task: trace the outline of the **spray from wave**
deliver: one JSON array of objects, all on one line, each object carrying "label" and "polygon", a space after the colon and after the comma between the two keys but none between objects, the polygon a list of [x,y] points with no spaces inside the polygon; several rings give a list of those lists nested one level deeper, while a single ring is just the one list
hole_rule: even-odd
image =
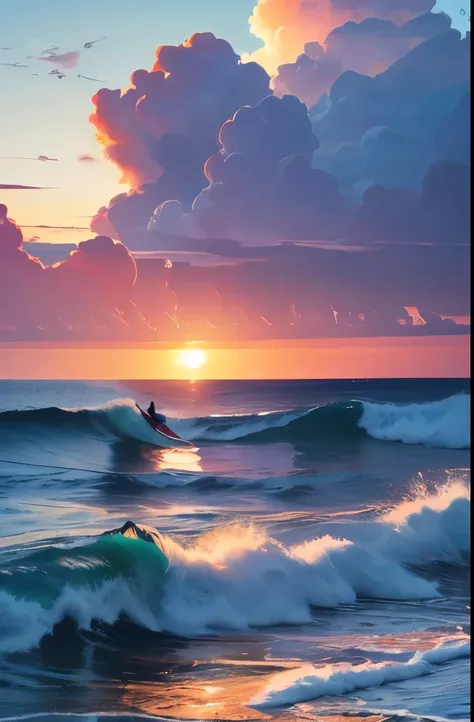
[{"label": "spray from wave", "polygon": [[[192,545],[183,547],[168,537],[163,536],[163,552],[145,541],[112,537],[68,549],[53,547],[6,564],[0,575],[0,650],[11,651],[33,647],[65,617],[72,617],[80,627],[89,629],[94,619],[111,625],[124,614],[137,624],[154,631],[166,631],[182,636],[193,636],[221,630],[243,630],[280,624],[303,624],[313,621],[317,608],[335,608],[343,604],[353,604],[362,598],[402,600],[434,599],[439,596],[437,584],[424,577],[423,568],[438,561],[464,565],[470,550],[469,520],[470,500],[466,488],[456,484],[435,495],[403,503],[376,521],[357,525],[347,524],[340,536],[324,535],[297,545],[285,545],[253,526],[231,526],[203,535]],[[41,595],[37,581],[43,578]],[[127,560],[122,559],[123,545]]]}]

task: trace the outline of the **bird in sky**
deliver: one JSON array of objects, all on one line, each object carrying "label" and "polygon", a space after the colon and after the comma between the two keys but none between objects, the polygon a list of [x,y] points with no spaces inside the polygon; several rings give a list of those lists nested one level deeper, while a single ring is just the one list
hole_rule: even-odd
[{"label": "bird in sky", "polygon": [[93,47],[96,43],[102,41],[106,39],[106,36],[103,37],[96,40],[85,43],[83,47],[87,49],[89,49]]},{"label": "bird in sky", "polygon": [[0,65],[13,67],[18,68],[24,68],[28,67],[27,65],[23,65],[18,61],[14,63],[0,63]]},{"label": "bird in sky", "polygon": [[57,53],[58,52],[60,48],[56,46],[51,46],[51,47],[40,52],[41,57],[42,56],[49,55],[53,55]]},{"label": "bird in sky", "polygon": [[104,83],[107,82],[99,79],[86,76],[79,74],[78,73],[77,77],[80,78],[95,82],[99,82]]}]

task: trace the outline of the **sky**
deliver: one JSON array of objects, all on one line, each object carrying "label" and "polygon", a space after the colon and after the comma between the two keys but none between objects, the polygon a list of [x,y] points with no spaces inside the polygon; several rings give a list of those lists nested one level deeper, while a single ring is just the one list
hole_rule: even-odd
[{"label": "sky", "polygon": [[[59,159],[58,163],[27,160],[8,160],[0,157],[0,183],[50,187],[54,190],[3,191],[2,200],[8,205],[10,214],[21,225],[88,226],[90,217],[113,196],[125,189],[118,184],[120,173],[113,164],[102,158],[102,148],[97,144],[94,127],[87,120],[92,109],[91,96],[99,87],[122,88],[127,86],[131,72],[137,68],[150,68],[153,63],[155,48],[161,44],[178,44],[194,32],[209,31],[228,40],[239,54],[254,52],[261,43],[249,30],[248,20],[254,6],[254,0],[225,1],[221,0],[103,0],[84,0],[68,3],[67,12],[63,0],[19,0],[2,4],[0,46],[12,49],[0,52],[0,62],[20,62],[29,68],[0,67],[0,85],[2,93],[2,131],[0,135],[0,156],[37,157],[41,155]],[[65,73],[69,76],[61,80],[47,73],[53,66],[26,57],[56,45],[62,52],[81,49],[84,44],[105,36],[105,40],[82,52],[79,66]],[[440,0],[436,8],[445,11],[453,18],[453,25],[463,31],[467,30],[468,19],[460,13],[465,0]],[[52,241],[77,241],[77,233],[31,229],[31,234]],[[78,73],[106,81],[102,84],[75,77]],[[76,159],[81,155],[91,155],[98,162],[82,163]]]},{"label": "sky", "polygon": [[[70,0],[19,0],[3,4],[0,43],[1,132],[0,137],[0,343],[79,344],[83,350],[93,343],[209,344],[208,374],[228,366],[219,350],[241,343],[266,343],[272,370],[290,367],[292,344],[301,343],[302,376],[327,353],[315,340],[328,342],[335,365],[345,340],[356,345],[347,362],[348,373],[374,374],[372,360],[382,375],[436,373],[442,360],[444,375],[459,375],[468,362],[466,341],[470,328],[470,19],[458,0],[353,0]],[[386,338],[391,338],[406,366],[386,353]],[[436,362],[430,358],[431,338],[443,339]],[[255,370],[265,357],[254,349],[248,362]],[[274,342],[283,343],[285,352],[273,357]]]},{"label": "sky", "polygon": [[[2,128],[0,139],[0,156],[37,157],[41,155],[60,159],[60,164],[0,159],[1,183],[58,187],[57,190],[19,193],[2,193],[13,217],[22,225],[87,225],[87,216],[91,216],[115,194],[125,189],[117,184],[121,175],[114,166],[101,158],[102,150],[97,144],[94,127],[87,120],[92,109],[91,97],[102,85],[73,77],[78,73],[106,81],[103,85],[110,88],[126,87],[132,70],[140,67],[149,68],[153,64],[156,47],[161,44],[178,44],[195,32],[212,31],[216,36],[227,38],[238,52],[249,52],[258,47],[258,40],[250,34],[248,20],[254,4],[253,0],[224,3],[220,0],[100,0],[86,0],[70,3],[66,12],[63,0],[20,0],[14,3],[2,3],[1,47],[11,47],[12,51],[0,51],[0,62],[20,62],[32,65],[27,69],[0,66],[0,85],[3,97]],[[47,74],[51,67],[44,68],[45,63],[24,59],[52,46],[58,46],[65,51],[80,49],[85,43],[105,36],[106,40],[83,52],[79,67],[71,71],[71,76],[61,80]],[[84,154],[100,159],[100,164],[78,164],[77,157]],[[32,76],[32,71],[40,73],[40,77]]]},{"label": "sky", "polygon": [[0,357],[0,379],[84,379],[111,380],[119,378],[136,379],[186,380],[193,381],[223,379],[272,379],[433,378],[470,378],[470,341],[468,336],[450,337],[445,336],[419,339],[320,339],[294,341],[290,344],[283,342],[256,342],[229,348],[216,348],[209,345],[188,346],[176,345],[165,348],[151,345],[80,347],[58,349],[48,344],[19,345],[3,348]]}]

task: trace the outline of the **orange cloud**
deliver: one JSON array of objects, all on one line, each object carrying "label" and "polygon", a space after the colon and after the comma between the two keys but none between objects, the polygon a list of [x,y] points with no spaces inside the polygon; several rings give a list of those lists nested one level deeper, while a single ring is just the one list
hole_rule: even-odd
[{"label": "orange cloud", "polygon": [[250,20],[250,31],[264,42],[264,47],[255,52],[250,59],[261,64],[272,75],[280,64],[292,62],[303,52],[305,43],[318,42],[323,43],[330,32],[349,21],[359,22],[370,17],[389,19],[397,24],[401,24],[423,13],[430,11],[434,5],[434,0],[258,0]]}]

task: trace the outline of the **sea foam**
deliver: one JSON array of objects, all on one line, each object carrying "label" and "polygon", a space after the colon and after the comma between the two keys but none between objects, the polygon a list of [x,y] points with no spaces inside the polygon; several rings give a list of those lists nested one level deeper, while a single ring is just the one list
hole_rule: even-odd
[{"label": "sea foam", "polygon": [[366,663],[358,665],[342,664],[330,664],[319,667],[308,665],[276,675],[264,690],[248,702],[249,706],[258,707],[276,707],[287,706],[316,699],[323,696],[342,695],[358,690],[390,683],[395,683],[433,673],[437,666],[462,658],[470,657],[470,641],[464,640],[454,644],[443,644],[425,652],[418,652],[409,661],[401,663],[393,662],[383,662],[378,664]]}]

